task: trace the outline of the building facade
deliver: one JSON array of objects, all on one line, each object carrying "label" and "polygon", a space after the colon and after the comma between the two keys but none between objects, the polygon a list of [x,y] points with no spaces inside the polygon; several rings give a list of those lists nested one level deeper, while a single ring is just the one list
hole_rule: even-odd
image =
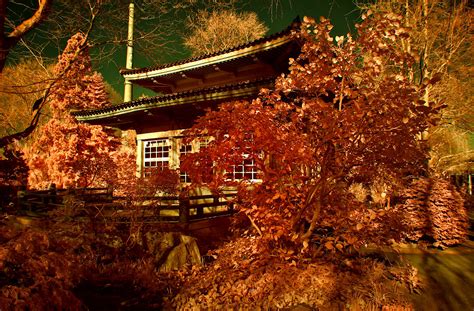
[{"label": "building facade", "polygon": [[[167,167],[178,170],[180,155],[197,151],[208,143],[205,138],[187,145],[183,143],[183,130],[190,128],[198,117],[202,115],[209,109],[216,109],[220,103],[235,100],[253,100],[262,88],[271,88],[277,76],[288,71],[289,58],[298,56],[300,45],[291,33],[300,25],[295,21],[286,30],[227,50],[166,64],[142,68],[121,70],[122,76],[132,83],[150,89],[158,94],[153,97],[139,99],[102,109],[77,111],[72,113],[78,121],[119,128],[123,130],[135,130],[137,134],[137,160],[138,174],[145,174],[147,168]],[[236,165],[231,175],[234,179],[256,179],[256,170],[253,163],[244,160],[241,165]],[[181,171],[181,182],[189,182],[189,177]]]}]

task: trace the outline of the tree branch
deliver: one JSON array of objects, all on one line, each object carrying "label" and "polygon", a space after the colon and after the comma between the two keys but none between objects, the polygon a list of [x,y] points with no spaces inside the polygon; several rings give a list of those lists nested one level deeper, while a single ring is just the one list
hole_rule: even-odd
[{"label": "tree branch", "polygon": [[52,3],[52,0],[39,0],[39,7],[31,17],[25,20],[20,24],[14,28],[12,32],[6,36],[12,41],[16,42],[29,31],[34,28],[45,19],[48,9]]},{"label": "tree branch", "polygon": [[[88,39],[93,27],[98,11],[94,11],[94,7],[91,7],[91,19],[90,24],[84,38],[83,42],[76,51],[74,56],[61,73],[53,80],[49,84],[46,88],[43,94],[43,100],[36,111],[32,120],[27,128],[20,132],[5,136],[0,139],[0,148],[4,147],[11,143],[15,140],[19,140],[27,137],[31,134],[38,124],[42,109],[45,105],[47,103],[47,99],[51,92],[51,90],[58,81],[67,73],[69,69],[76,60],[79,55],[88,45]],[[39,0],[44,2],[51,1],[49,0]]]},{"label": "tree branch", "polygon": [[260,229],[256,224],[250,215],[246,214],[252,225],[256,230],[260,236],[264,236],[263,235]]}]

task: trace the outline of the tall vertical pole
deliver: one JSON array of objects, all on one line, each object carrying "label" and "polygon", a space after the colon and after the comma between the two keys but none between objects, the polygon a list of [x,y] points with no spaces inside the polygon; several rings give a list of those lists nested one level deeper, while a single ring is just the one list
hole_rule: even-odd
[{"label": "tall vertical pole", "polygon": [[[132,69],[133,65],[133,39],[134,17],[134,4],[133,0],[131,0],[129,7],[129,11],[128,32],[127,41],[126,64],[126,69]],[[131,81],[125,78],[124,87],[124,102],[128,102],[132,100],[132,96],[133,90]]]},{"label": "tall vertical pole", "polygon": [[468,194],[471,195],[472,195],[472,175],[471,171],[469,171],[468,176]]}]

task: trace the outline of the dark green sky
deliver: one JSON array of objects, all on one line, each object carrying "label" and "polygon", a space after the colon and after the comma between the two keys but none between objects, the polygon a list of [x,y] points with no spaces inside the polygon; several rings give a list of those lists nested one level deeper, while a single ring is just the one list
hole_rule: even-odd
[{"label": "dark green sky", "polygon": [[268,6],[268,1],[254,0],[255,6],[249,5],[248,9],[256,11],[261,19],[269,26],[271,34],[287,27],[292,20],[298,15],[303,18],[304,15],[315,17],[325,16],[331,19],[335,27],[334,32],[339,35],[347,33],[353,25],[355,20],[359,15],[355,5],[349,0],[293,0],[289,1],[281,0],[280,4],[276,9],[274,6],[271,13]]},{"label": "dark green sky", "polygon": [[[330,18],[334,26],[333,32],[338,35],[345,34],[349,32],[353,28],[354,22],[359,17],[359,13],[351,0],[280,0],[277,6],[270,7],[270,0],[252,0],[242,8],[246,11],[253,11],[257,13],[259,17],[269,28],[269,33],[273,33],[278,32],[286,28],[296,16],[308,16],[317,17],[324,16]],[[125,46],[121,51],[114,56],[114,61],[103,64],[100,69],[106,80],[123,96],[123,79],[118,72],[120,68],[125,67]],[[146,61],[135,53],[134,58],[134,67],[140,67],[153,65],[151,61]],[[182,54],[170,55],[169,62],[179,59],[185,58],[187,56]],[[143,89],[134,86],[134,99],[144,93]],[[145,92],[148,96],[153,94],[149,92]],[[179,43],[176,48],[181,49]]]}]

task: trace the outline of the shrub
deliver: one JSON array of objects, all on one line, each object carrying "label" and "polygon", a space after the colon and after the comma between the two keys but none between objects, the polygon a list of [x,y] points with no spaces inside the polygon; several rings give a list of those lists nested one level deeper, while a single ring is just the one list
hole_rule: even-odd
[{"label": "shrub", "polygon": [[262,252],[258,245],[263,242],[261,238],[249,237],[240,237],[226,244],[211,254],[216,259],[212,264],[199,268],[194,268],[188,272],[179,292],[172,301],[171,308],[183,310],[216,309],[231,309],[260,310],[292,309],[297,306],[303,306],[320,310],[341,310],[346,308],[367,310],[373,308],[378,310],[388,306],[409,307],[408,293],[411,286],[419,286],[408,279],[412,270],[398,267],[387,267],[377,260],[366,258],[357,258],[347,259],[338,264],[321,259],[308,262],[298,261],[299,254],[289,252],[280,257],[270,256],[268,252]]},{"label": "shrub", "polygon": [[406,238],[413,241],[418,241],[424,237],[428,237],[434,240],[434,246],[444,247],[462,243],[467,238],[469,222],[467,212],[464,206],[464,201],[462,197],[450,183],[444,180],[433,178],[426,178],[414,181],[409,188],[402,192],[401,197],[404,202],[402,204],[402,209],[405,213],[404,223],[407,227],[405,234]]},{"label": "shrub", "polygon": [[349,192],[353,195],[354,195],[355,200],[359,202],[365,202],[367,199],[368,194],[368,190],[366,189],[362,183],[354,183],[349,186]]},{"label": "shrub", "polygon": [[71,290],[81,277],[82,271],[78,264],[79,256],[72,251],[76,247],[72,247],[71,241],[65,239],[59,240],[52,239],[45,231],[29,229],[18,231],[3,225],[0,235],[0,310],[45,310],[53,305],[59,309],[76,310],[80,308],[81,303],[74,295]]}]

